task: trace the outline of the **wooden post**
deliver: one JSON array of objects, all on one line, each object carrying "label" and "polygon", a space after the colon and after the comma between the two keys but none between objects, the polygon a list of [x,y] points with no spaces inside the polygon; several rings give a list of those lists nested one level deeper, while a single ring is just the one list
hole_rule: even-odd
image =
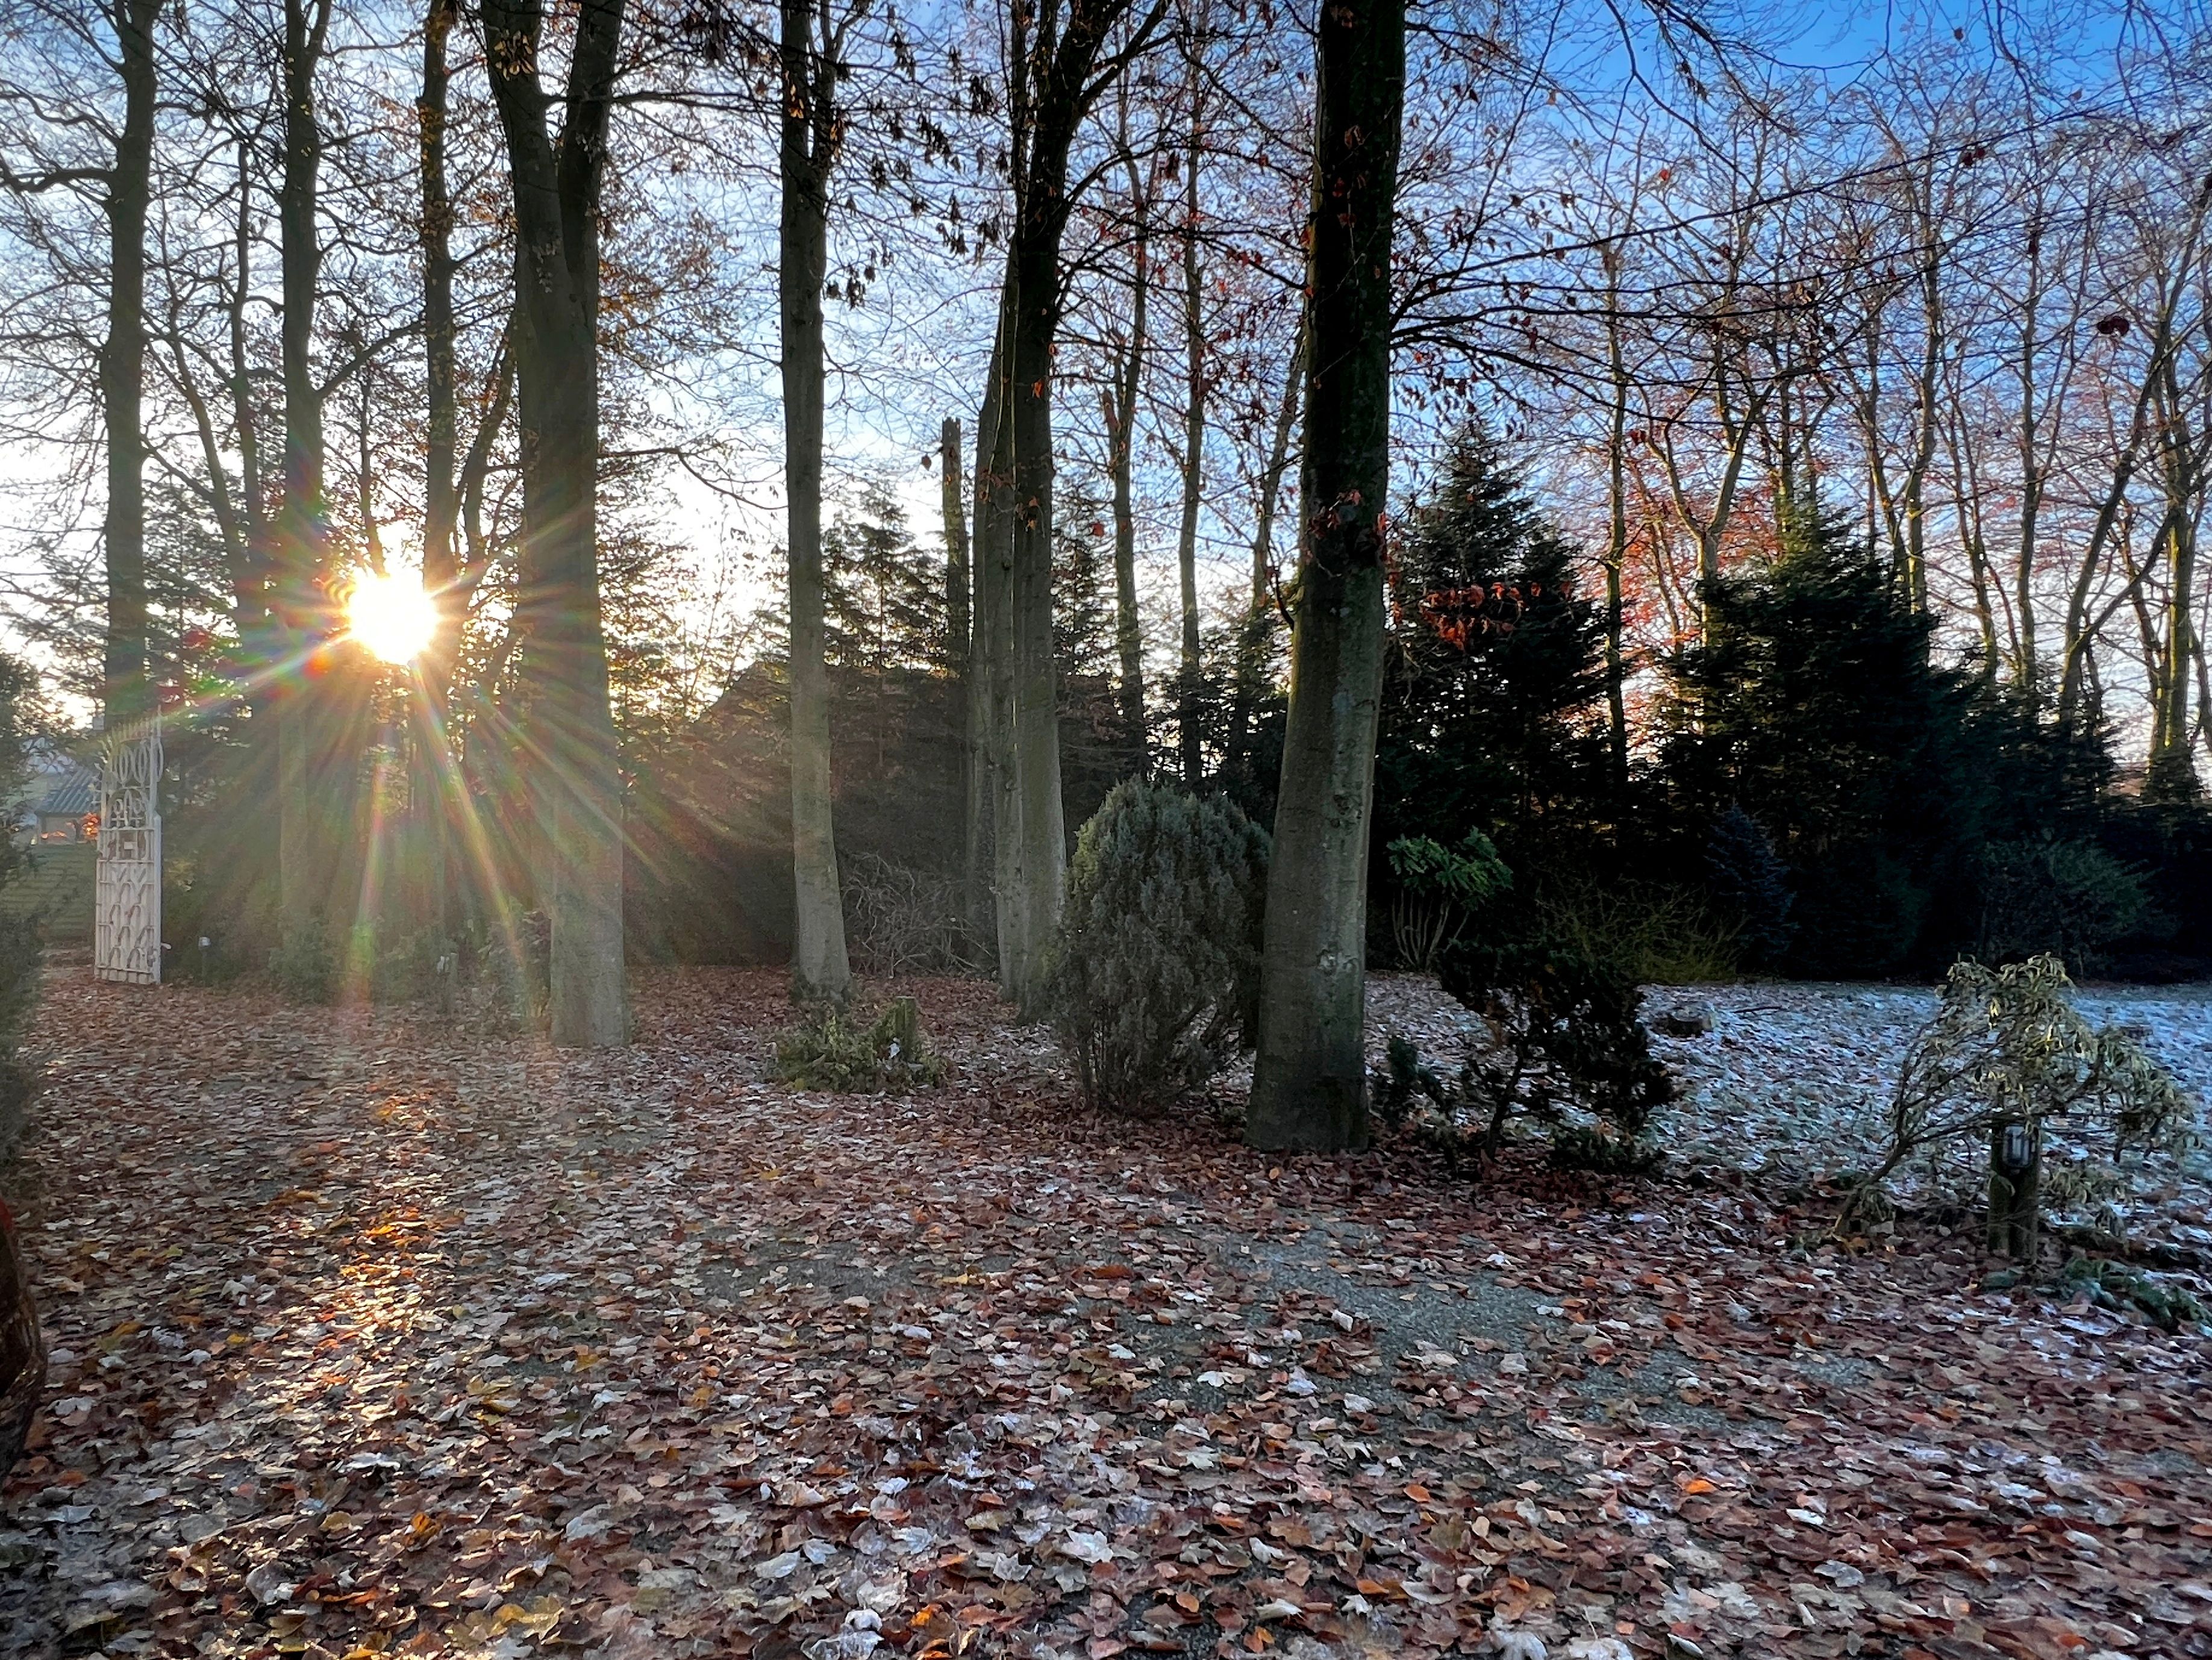
[{"label": "wooden post", "polygon": [[1996,1124],[1991,1130],[1986,1247],[1990,1253],[2006,1255],[2031,1265],[2037,1256],[2039,1209],[2040,1126],[2015,1122]]}]

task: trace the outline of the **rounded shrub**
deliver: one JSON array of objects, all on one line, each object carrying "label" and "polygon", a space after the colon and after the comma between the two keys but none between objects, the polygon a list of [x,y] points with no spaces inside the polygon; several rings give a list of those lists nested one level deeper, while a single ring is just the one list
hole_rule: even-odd
[{"label": "rounded shrub", "polygon": [[338,988],[340,970],[339,956],[331,939],[329,929],[319,917],[312,917],[287,931],[281,944],[269,953],[269,973],[286,1001],[298,1004],[321,1005],[333,1002]]},{"label": "rounded shrub", "polygon": [[1978,955],[1989,964],[2017,963],[2043,953],[2054,955],[2079,972],[2100,967],[2105,948],[2142,926],[2150,907],[2139,874],[2094,843],[2047,837],[1989,843],[1983,851],[1980,872],[1983,906]]},{"label": "rounded shrub", "polygon": [[1076,1063],[1085,1097],[1095,1104],[1127,1110],[1164,1102],[1197,1088],[1251,1044],[1257,1021],[1262,923],[1269,843],[1266,834],[1225,800],[1201,800],[1176,787],[1129,781],[1116,787],[1083,830],[1069,873],[1061,929],[1046,991],[1048,1011],[1060,1041]]}]

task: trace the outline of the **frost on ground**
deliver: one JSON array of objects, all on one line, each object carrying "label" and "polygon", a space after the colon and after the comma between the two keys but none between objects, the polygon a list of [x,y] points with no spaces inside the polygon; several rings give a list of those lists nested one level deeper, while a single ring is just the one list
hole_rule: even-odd
[{"label": "frost on ground", "polygon": [[[1715,1030],[1694,1039],[1654,1037],[1654,1050],[1682,1080],[1683,1098],[1664,1115],[1658,1133],[1678,1164],[1753,1171],[1800,1183],[1866,1171],[1881,1163],[1889,1093],[1910,1040],[1937,1006],[1933,988],[1849,984],[1791,983],[1655,988],[1646,993],[1645,1014],[1696,1005],[1711,1012]],[[2212,1247],[2212,1117],[2203,1116],[2212,1098],[2212,987],[2084,990],[2076,1004],[2093,1022],[2118,1025],[2133,1035],[2193,1093],[2201,1110],[2197,1146],[2179,1165],[2158,1160],[2131,1166],[2133,1199],[2124,1217],[2132,1229],[2154,1225],[2160,1237],[2200,1248]],[[1383,974],[1375,979],[1370,1012],[1377,1044],[1392,1031],[1408,1036],[1427,1053],[1455,1060],[1481,1024],[1423,976]],[[1973,1149],[1941,1169],[1909,1164],[1891,1183],[1901,1197],[1921,1201],[1971,1192],[1984,1166]]]},{"label": "frost on ground", "polygon": [[[1252,1152],[1202,1110],[1133,1122],[1082,1112],[1047,1042],[969,981],[912,985],[954,1075],[911,1097],[793,1094],[765,1080],[775,1033],[793,1018],[780,973],[690,970],[642,976],[634,1048],[580,1055],[374,1011],[283,1008],[254,994],[98,987],[80,971],[52,978],[35,1039],[49,1085],[12,1181],[54,1348],[50,1411],[0,1500],[0,1654],[23,1657],[716,1660],[1101,1660],[1139,1653],[1344,1660],[1516,1653],[1527,1657],[2212,1657],[2212,1414],[2206,1341],[2029,1287],[1990,1294],[1972,1242],[1919,1229],[1867,1256],[1798,1250],[1809,1219],[1778,1183],[1589,1182],[1517,1157],[1480,1183],[1451,1182],[1415,1146],[1306,1159]],[[1421,994],[1398,981],[1379,988],[1378,1013]]]}]

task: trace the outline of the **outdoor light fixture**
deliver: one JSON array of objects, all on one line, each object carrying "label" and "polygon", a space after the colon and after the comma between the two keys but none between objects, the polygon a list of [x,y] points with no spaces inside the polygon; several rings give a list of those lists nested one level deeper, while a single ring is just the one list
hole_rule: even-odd
[{"label": "outdoor light fixture", "polygon": [[440,620],[435,603],[416,576],[403,572],[380,573],[366,571],[360,575],[348,596],[345,605],[349,635],[375,656],[389,663],[405,664],[420,655],[432,642]]}]

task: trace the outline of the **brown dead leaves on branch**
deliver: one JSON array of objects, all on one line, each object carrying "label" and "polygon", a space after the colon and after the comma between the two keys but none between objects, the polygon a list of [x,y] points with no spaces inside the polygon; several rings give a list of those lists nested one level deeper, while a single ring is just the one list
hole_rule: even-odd
[{"label": "brown dead leaves on branch", "polygon": [[54,1084],[21,1174],[57,1363],[53,1404],[0,1524],[0,1608],[29,1653],[892,1656],[1532,1653],[1954,1656],[2212,1654],[2212,1492],[2197,1344],[2086,1310],[1978,1294],[1964,1243],[1927,1237],[1883,1257],[1792,1256],[1802,1219],[1729,1184],[1595,1188],[1528,1168],[1470,1191],[1396,1148],[1359,1159],[1267,1163],[1203,1122],[1085,1116],[1039,1032],[1006,1026],[984,987],[938,981],[912,987],[953,1068],[947,1085],[912,1098],[797,1093],[767,1081],[774,1033],[791,1022],[777,976],[698,971],[654,976],[636,1049],[581,1058],[366,1012],[284,1011],[246,995],[123,996],[68,977],[53,986],[41,1037]]}]

